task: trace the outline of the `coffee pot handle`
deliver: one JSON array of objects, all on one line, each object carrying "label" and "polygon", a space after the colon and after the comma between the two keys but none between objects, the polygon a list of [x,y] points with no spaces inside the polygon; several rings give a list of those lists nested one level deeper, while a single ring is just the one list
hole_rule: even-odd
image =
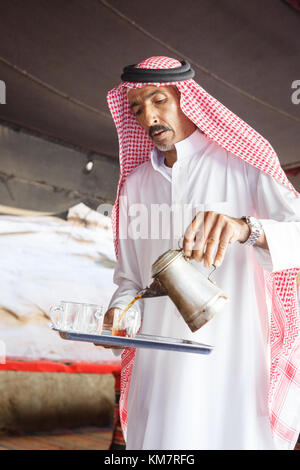
[{"label": "coffee pot handle", "polygon": [[[178,241],[178,246],[179,250],[183,252],[183,245],[184,236],[182,235]],[[213,269],[209,275],[208,278],[209,281],[215,284],[215,282],[214,281],[210,279],[210,277],[217,268],[213,263]],[[183,253],[183,255],[186,260],[190,260],[190,258],[188,257]]]},{"label": "coffee pot handle", "polygon": [[215,265],[213,265],[213,269],[209,275],[207,279],[211,282],[216,285],[215,280],[214,282],[211,278],[210,280],[211,275],[215,272],[216,268],[217,269]]}]

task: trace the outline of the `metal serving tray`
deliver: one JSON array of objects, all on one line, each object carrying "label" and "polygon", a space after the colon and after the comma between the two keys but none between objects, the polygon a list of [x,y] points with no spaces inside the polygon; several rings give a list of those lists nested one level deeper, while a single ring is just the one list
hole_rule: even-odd
[{"label": "metal serving tray", "polygon": [[54,330],[58,331],[61,337],[68,340],[90,342],[101,345],[109,345],[124,348],[128,347],[141,348],[164,350],[194,353],[199,354],[209,354],[213,350],[212,346],[207,345],[187,340],[172,338],[141,334],[137,334],[136,337],[132,338],[113,336],[112,335],[110,330],[103,330],[101,335],[93,334],[89,334],[71,331],[63,331],[53,327]]}]

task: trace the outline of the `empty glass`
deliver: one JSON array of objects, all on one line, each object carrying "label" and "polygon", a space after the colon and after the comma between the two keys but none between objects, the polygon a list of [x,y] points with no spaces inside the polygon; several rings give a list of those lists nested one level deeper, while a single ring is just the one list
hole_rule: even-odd
[{"label": "empty glass", "polygon": [[103,306],[73,302],[61,301],[59,305],[50,308],[50,317],[55,328],[65,331],[73,331],[91,334],[101,334],[102,330],[104,315],[104,310]]}]

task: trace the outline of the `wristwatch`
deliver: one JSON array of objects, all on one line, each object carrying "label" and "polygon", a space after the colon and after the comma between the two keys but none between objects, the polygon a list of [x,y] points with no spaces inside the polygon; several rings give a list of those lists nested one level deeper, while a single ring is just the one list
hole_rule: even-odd
[{"label": "wristwatch", "polygon": [[250,216],[244,216],[240,219],[243,220],[247,223],[250,228],[251,232],[249,238],[244,242],[241,243],[247,246],[251,246],[254,245],[263,232],[263,228],[261,222],[254,217]]}]

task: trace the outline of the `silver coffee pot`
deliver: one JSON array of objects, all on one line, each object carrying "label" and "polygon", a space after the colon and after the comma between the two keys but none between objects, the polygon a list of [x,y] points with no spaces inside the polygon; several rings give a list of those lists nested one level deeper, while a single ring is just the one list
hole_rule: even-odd
[{"label": "silver coffee pot", "polygon": [[196,331],[206,323],[228,303],[229,299],[223,291],[212,281],[204,276],[189,260],[184,254],[183,250],[170,249],[161,255],[152,265],[152,276],[154,280],[150,286],[142,290],[137,294],[144,298],[156,297],[168,295],[174,303],[192,332]]}]

